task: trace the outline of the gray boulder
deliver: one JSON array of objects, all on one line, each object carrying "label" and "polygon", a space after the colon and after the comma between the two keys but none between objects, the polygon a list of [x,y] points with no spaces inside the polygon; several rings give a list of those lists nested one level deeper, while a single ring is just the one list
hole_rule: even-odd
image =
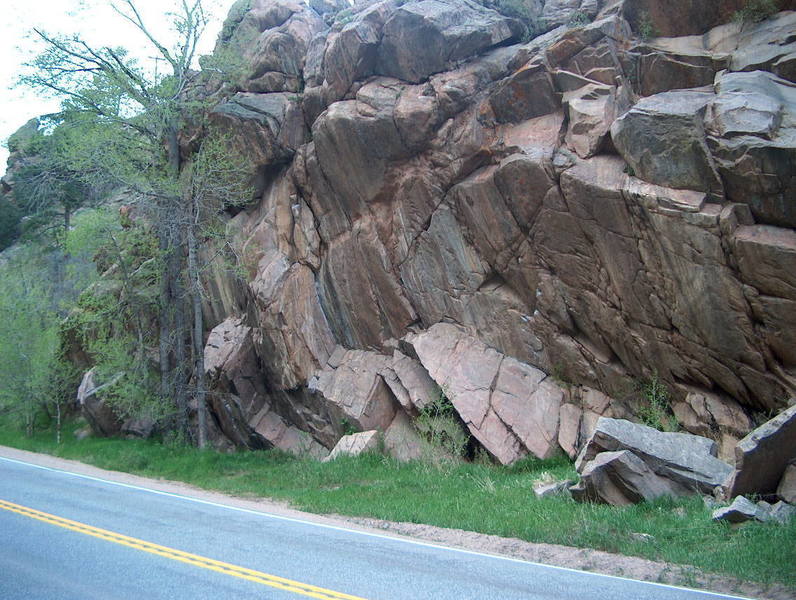
[{"label": "gray boulder", "polygon": [[725,484],[730,498],[743,494],[752,493],[766,494],[775,492],[789,463],[796,459],[796,404],[754,430],[737,444],[735,458],[735,469]]},{"label": "gray boulder", "polygon": [[724,520],[734,523],[739,523],[751,520],[766,523],[775,523],[781,525],[787,524],[796,513],[796,507],[781,501],[773,505],[763,501],[754,503],[743,496],[737,496],[731,505],[717,509],[713,513],[713,521]]},{"label": "gray boulder", "polygon": [[770,507],[768,514],[768,520],[783,525],[787,524],[792,519],[796,516],[796,506],[780,501]]},{"label": "gray boulder", "polygon": [[561,481],[556,481],[547,483],[543,482],[539,482],[533,485],[533,489],[534,493],[537,498],[542,498],[566,495],[568,492],[568,488],[573,485],[573,482],[569,480],[565,480]]},{"label": "gray boulder", "polygon": [[732,523],[740,523],[755,519],[760,511],[760,507],[743,496],[738,496],[730,506],[720,508],[713,512],[712,517],[713,521],[718,521],[723,520]]},{"label": "gray boulder", "polygon": [[711,493],[715,487],[725,482],[732,469],[730,465],[716,458],[716,443],[710,439],[689,434],[661,432],[650,427],[625,420],[601,417],[596,424],[595,430],[578,457],[575,467],[583,474],[587,466],[600,452],[610,452],[629,450],[644,462],[654,473],[675,483],[682,492],[701,493]]},{"label": "gray boulder", "polygon": [[689,490],[675,481],[657,474],[640,458],[628,450],[613,452],[601,452],[583,468],[579,484],[569,489],[576,500],[600,502],[617,506],[622,506],[652,500],[662,496],[678,496],[686,494]]}]

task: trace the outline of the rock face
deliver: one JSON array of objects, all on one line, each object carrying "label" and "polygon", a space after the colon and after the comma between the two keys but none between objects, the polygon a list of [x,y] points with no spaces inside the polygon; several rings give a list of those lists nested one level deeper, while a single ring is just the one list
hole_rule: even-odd
[{"label": "rock face", "polygon": [[774,493],[788,466],[796,457],[796,404],[753,431],[737,444],[735,458],[735,470],[726,484],[729,497],[747,493]]},{"label": "rock face", "polygon": [[[668,389],[671,408],[684,429],[715,440],[724,456],[751,427],[750,414],[782,409],[796,387],[796,126],[794,88],[794,11],[743,27],[731,21],[744,0],[529,1],[531,13],[547,20],[544,34],[522,42],[523,23],[468,0],[417,0],[362,3],[336,14],[335,2],[314,2],[331,26],[310,6],[285,0],[237,2],[225,25],[216,53],[241,57],[247,72],[208,115],[250,160],[258,194],[252,205],[230,217],[227,230],[246,277],[209,271],[206,316],[213,419],[238,446],[332,449],[344,433],[344,421],[360,429],[380,429],[411,457],[419,448],[412,422],[441,390],[471,437],[471,451],[484,449],[498,462],[580,452],[601,417],[634,418],[644,400],[631,392],[634,381],[656,377]],[[711,453],[711,441],[688,442],[693,458],[677,442],[641,435],[632,448],[611,447],[603,430],[589,442],[588,453],[631,451],[656,475],[703,491],[723,482],[728,471]],[[631,472],[633,459],[608,462],[601,472]]]}]

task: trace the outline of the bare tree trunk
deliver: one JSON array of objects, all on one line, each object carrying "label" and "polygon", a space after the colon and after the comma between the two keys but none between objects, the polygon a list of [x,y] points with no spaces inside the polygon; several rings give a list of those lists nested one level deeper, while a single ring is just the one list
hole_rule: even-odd
[{"label": "bare tree trunk", "polygon": [[207,424],[206,389],[204,359],[204,331],[202,310],[201,283],[197,254],[196,229],[197,207],[194,202],[191,221],[187,229],[189,287],[193,318],[193,330],[194,376],[196,384],[196,394],[198,417],[198,446],[203,449],[207,443]]},{"label": "bare tree trunk", "polygon": [[[172,295],[174,303],[174,333],[175,337],[174,346],[174,398],[177,415],[177,427],[183,437],[186,441],[190,440],[190,433],[188,423],[188,393],[187,384],[190,379],[190,362],[186,345],[186,336],[188,332],[185,315],[187,304],[179,273],[175,273],[173,284]],[[182,247],[182,242],[180,238],[178,247]]]}]

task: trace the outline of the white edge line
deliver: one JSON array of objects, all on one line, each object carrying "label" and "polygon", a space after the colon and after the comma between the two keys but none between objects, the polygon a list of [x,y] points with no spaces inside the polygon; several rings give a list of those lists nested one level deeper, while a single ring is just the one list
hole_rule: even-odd
[{"label": "white edge line", "polygon": [[751,598],[730,595],[656,582],[646,581],[536,562],[495,554],[486,553],[416,540],[402,536],[394,536],[305,520],[276,514],[233,506],[183,495],[115,481],[36,464],[0,456],[0,460],[107,484],[141,491],[249,514],[349,533],[395,541],[442,550],[518,563],[596,577],[600,577],[677,590],[690,592],[734,600],[756,600]]}]

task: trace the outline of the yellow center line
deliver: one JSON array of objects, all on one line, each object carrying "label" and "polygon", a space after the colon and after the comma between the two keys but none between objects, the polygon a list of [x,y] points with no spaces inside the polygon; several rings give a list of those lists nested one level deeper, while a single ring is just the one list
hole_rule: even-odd
[{"label": "yellow center line", "polygon": [[8,511],[90,536],[188,564],[304,596],[326,600],[366,600],[363,598],[346,594],[231,564],[156,544],[60,517],[0,499],[0,508]]}]

